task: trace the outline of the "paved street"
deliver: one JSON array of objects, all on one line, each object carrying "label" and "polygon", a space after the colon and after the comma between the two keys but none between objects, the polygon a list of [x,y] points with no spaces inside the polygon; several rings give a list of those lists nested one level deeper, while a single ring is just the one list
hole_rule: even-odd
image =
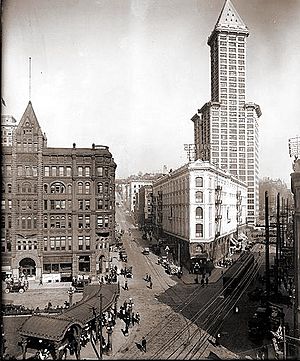
[{"label": "paved street", "polygon": [[[183,305],[190,303],[191,297],[207,291],[199,290],[199,285],[192,284],[194,275],[185,275],[181,281],[177,277],[168,275],[163,267],[157,263],[157,256],[151,253],[148,257],[142,254],[143,248],[146,244],[146,240],[142,240],[140,232],[132,228],[132,224],[127,214],[118,209],[117,214],[117,221],[125,232],[123,240],[128,256],[127,266],[133,266],[133,278],[128,280],[129,291],[123,289],[125,278],[119,275],[121,290],[118,306],[131,297],[134,303],[133,312],[139,312],[142,321],[129,329],[129,336],[123,336],[124,322],[118,319],[113,332],[113,350],[111,355],[104,355],[103,359],[120,359],[179,358],[183,353],[192,355],[195,348],[201,342],[201,349],[191,358],[206,358],[212,352],[223,358],[231,359],[236,357],[233,353],[221,346],[215,347],[213,338],[183,314],[189,314]],[[70,283],[61,283],[41,285],[31,283],[29,290],[23,294],[18,293],[5,295],[5,300],[33,308],[44,308],[49,301],[55,306],[61,306],[69,299],[67,291]],[[81,350],[81,358],[88,359],[95,359],[95,353],[89,344]],[[144,335],[147,341],[147,350],[146,354],[138,348]],[[144,280],[146,273],[152,276],[153,288],[149,288],[149,283]],[[119,262],[116,253],[112,264],[117,264],[121,267],[125,267],[125,263]],[[77,302],[83,295],[79,293],[75,293],[72,301]],[[201,302],[195,304],[195,310],[200,307]],[[212,291],[215,286],[211,283],[210,287]]]},{"label": "paved street", "polygon": [[[102,359],[180,359],[184,358],[195,359],[203,359],[217,355],[223,359],[243,358],[249,356],[256,357],[256,350],[261,344],[256,344],[248,339],[247,330],[247,320],[257,307],[257,303],[250,303],[246,295],[242,296],[238,301],[239,311],[238,315],[232,312],[233,304],[221,297],[222,287],[222,274],[226,269],[218,268],[214,269],[207,286],[203,287],[194,283],[195,275],[189,273],[185,270],[181,280],[176,276],[170,276],[157,261],[158,257],[152,253],[143,256],[142,250],[147,245],[147,241],[142,239],[141,234],[133,225],[130,217],[120,206],[117,210],[117,222],[120,228],[124,230],[124,235],[122,240],[128,256],[128,263],[120,262],[117,251],[112,253],[112,263],[120,268],[133,267],[133,278],[127,278],[129,290],[124,290],[125,279],[123,275],[118,276],[121,290],[118,307],[131,297],[134,304],[133,313],[139,312],[141,319],[140,324],[134,324],[129,330],[129,336],[124,336],[125,323],[118,318],[113,333],[113,346],[111,355],[104,354]],[[70,299],[67,292],[70,283],[40,284],[31,282],[29,290],[22,294],[17,293],[5,295],[5,302],[11,302],[31,308],[44,308],[50,300],[54,307],[61,306]],[[81,350],[81,359],[96,359],[96,354],[89,343]],[[215,332],[221,324],[221,346],[215,346]],[[141,351],[140,345],[143,336],[147,341],[147,352]],[[145,279],[146,274],[151,275],[153,285],[152,289]],[[74,293],[73,302],[80,301],[82,293]],[[10,332],[13,332],[5,321],[7,338]],[[257,257],[260,246],[256,245],[253,250]],[[10,339],[8,346],[13,347]],[[105,328],[102,333],[106,336]]]}]

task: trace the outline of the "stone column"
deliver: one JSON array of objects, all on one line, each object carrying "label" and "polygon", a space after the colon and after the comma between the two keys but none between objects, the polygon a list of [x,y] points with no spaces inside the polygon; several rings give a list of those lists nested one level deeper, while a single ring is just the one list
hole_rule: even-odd
[{"label": "stone column", "polygon": [[[291,174],[291,181],[292,191],[294,195],[295,210],[294,219],[294,260],[295,264],[294,266],[295,272],[294,276],[295,282],[295,292],[294,315],[294,337],[299,339],[300,314],[300,309],[299,305],[300,297],[300,159],[295,161],[293,167],[294,173]],[[300,354],[300,348],[298,345],[296,353],[296,359]]]}]

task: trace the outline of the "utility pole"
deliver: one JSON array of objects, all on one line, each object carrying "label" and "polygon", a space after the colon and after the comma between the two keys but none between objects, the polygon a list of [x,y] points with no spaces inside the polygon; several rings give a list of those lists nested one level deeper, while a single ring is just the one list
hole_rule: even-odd
[{"label": "utility pole", "polygon": [[285,332],[285,328],[284,324],[282,328],[283,336],[283,360],[286,360],[287,359],[286,344],[286,337]]},{"label": "utility pole", "polygon": [[280,238],[280,195],[278,192],[277,197],[277,219],[276,226],[277,224],[276,233],[276,248],[275,267],[275,289],[276,293],[278,293],[279,285],[279,258]]},{"label": "utility pole", "polygon": [[[289,139],[289,151],[290,157],[294,157],[293,169],[293,173],[291,175],[291,185],[292,191],[294,195],[295,209],[294,216],[294,275],[295,291],[294,314],[294,337],[298,339],[299,337],[300,311],[299,303],[300,297],[300,200],[300,136],[295,138]],[[300,356],[300,348],[299,343],[295,349],[295,356],[298,360]]]},{"label": "utility pole", "polygon": [[265,195],[265,243],[265,253],[266,273],[266,288],[267,298],[269,301],[270,295],[270,273],[269,254],[269,200],[268,193],[266,190]]},{"label": "utility pole", "polygon": [[102,360],[103,356],[102,338],[102,293],[100,293],[99,296],[99,302],[100,310],[99,315],[100,319],[98,324],[99,326],[99,350],[100,360]]}]

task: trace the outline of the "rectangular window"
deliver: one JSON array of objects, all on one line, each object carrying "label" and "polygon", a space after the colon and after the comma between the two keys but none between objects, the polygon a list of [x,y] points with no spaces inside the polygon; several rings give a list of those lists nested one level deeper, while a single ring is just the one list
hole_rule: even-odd
[{"label": "rectangular window", "polygon": [[66,167],[66,175],[67,177],[71,177],[71,167]]},{"label": "rectangular window", "polygon": [[56,174],[57,169],[56,166],[52,166],[51,169],[51,174],[53,177],[57,176],[57,172]]},{"label": "rectangular window", "polygon": [[64,168],[65,167],[61,166],[59,168],[59,176],[63,177],[64,175]]},{"label": "rectangular window", "polygon": [[66,248],[66,237],[65,236],[61,236],[61,250],[65,250]]},{"label": "rectangular window", "polygon": [[90,250],[90,236],[85,236],[85,246],[86,250]]},{"label": "rectangular window", "polygon": [[79,250],[83,250],[83,236],[78,236],[78,248]]},{"label": "rectangular window", "polygon": [[46,176],[46,177],[50,176],[50,170],[49,166],[45,166],[44,171],[44,176]]}]

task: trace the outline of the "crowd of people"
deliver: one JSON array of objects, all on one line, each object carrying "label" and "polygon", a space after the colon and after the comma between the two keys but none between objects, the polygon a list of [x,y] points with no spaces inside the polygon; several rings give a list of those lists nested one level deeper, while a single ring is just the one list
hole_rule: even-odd
[{"label": "crowd of people", "polygon": [[125,330],[124,328],[123,332],[126,337],[129,333],[129,329],[130,325],[134,326],[135,324],[139,324],[140,322],[140,316],[138,312],[134,312],[133,310],[133,306],[132,299],[130,299],[128,303],[125,299],[125,301],[120,307],[118,314],[117,314],[120,319],[124,321],[125,325]]}]

